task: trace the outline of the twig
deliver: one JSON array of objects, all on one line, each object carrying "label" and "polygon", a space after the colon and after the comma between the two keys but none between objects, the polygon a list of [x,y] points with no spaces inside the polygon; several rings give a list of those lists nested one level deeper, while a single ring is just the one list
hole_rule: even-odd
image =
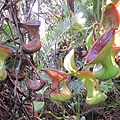
[{"label": "twig", "polygon": [[29,10],[28,14],[26,18],[26,22],[27,21],[31,13],[33,7],[36,1],[37,0],[34,0],[30,9]]},{"label": "twig", "polygon": [[[13,40],[7,35],[10,39],[8,39],[1,44],[6,44],[8,42],[12,42]],[[18,41],[19,37],[15,37],[14,40],[15,40],[14,42],[19,45],[21,45],[21,43],[17,42],[16,41],[17,39]],[[29,32],[27,32],[27,31],[22,34],[24,35]],[[3,28],[3,33],[4,31],[6,35],[7,34],[4,30]]]},{"label": "twig", "polygon": [[31,119],[27,111],[24,106],[22,106],[23,110],[22,108],[23,113],[27,116],[28,120],[32,120]]},{"label": "twig", "polygon": [[7,23],[11,34],[15,45],[16,45],[14,36],[12,30],[8,21],[8,19],[5,19]]},{"label": "twig", "polygon": [[[7,3],[6,1],[0,10],[0,14],[3,9],[3,11],[7,9],[10,8],[10,4]],[[12,3],[15,4],[18,3],[20,0],[15,0],[15,2]],[[7,1],[7,0],[6,0]]]},{"label": "twig", "polygon": [[17,86],[16,83],[12,80],[12,79],[8,73],[8,76],[10,80],[15,87],[16,84],[17,87],[17,91],[22,95],[27,98],[28,96],[22,91],[18,85]]},{"label": "twig", "polygon": [[37,74],[41,81],[43,80],[39,73],[38,72],[36,68],[35,66],[34,68],[34,66],[29,58],[28,58],[26,55],[27,59],[34,70],[36,74]]}]

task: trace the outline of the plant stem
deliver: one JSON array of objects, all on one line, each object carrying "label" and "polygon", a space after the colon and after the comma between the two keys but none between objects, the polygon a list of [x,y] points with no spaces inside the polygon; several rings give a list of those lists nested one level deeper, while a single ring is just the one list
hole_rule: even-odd
[{"label": "plant stem", "polygon": [[[77,116],[79,116],[80,112],[80,93],[78,93],[78,107]],[[78,86],[78,91],[80,88],[80,86]]]},{"label": "plant stem", "polygon": [[69,117],[70,115],[63,107],[58,104],[59,103],[54,101],[60,108],[68,114]]},{"label": "plant stem", "polygon": [[93,110],[94,112],[94,106],[92,106],[92,120],[93,120],[93,114],[94,116]]},{"label": "plant stem", "polygon": [[100,14],[100,2],[101,1],[97,0],[97,19],[99,22]]},{"label": "plant stem", "polygon": [[101,6],[102,10],[101,17],[100,26],[102,24],[103,16],[104,8],[103,10],[104,6],[104,0],[102,0],[102,8]]}]

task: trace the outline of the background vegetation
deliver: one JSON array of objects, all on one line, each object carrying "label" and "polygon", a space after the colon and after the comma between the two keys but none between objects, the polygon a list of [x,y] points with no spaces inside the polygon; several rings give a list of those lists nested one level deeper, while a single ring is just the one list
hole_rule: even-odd
[{"label": "background vegetation", "polygon": [[[84,59],[83,52],[85,53],[87,51],[85,43],[87,37],[91,31],[95,23],[100,23],[102,15],[104,8],[108,2],[107,0],[74,0],[74,7],[70,7],[65,0],[0,0],[0,44],[6,45],[15,49],[16,53],[7,60],[5,64],[8,74],[8,78],[0,83],[0,119],[3,120],[58,120],[109,120],[120,120],[120,78],[110,80],[106,82],[102,82],[102,90],[108,95],[108,99],[103,103],[93,106],[87,105],[85,101],[86,97],[86,88],[82,82],[75,77],[71,76],[69,81],[66,83],[72,92],[73,95],[71,99],[65,102],[58,102],[54,101],[49,98],[48,92],[51,88],[51,81],[49,77],[41,70],[44,68],[54,68],[58,69],[65,70],[63,66],[63,61],[67,53],[73,48],[75,49],[75,60],[77,64],[78,70],[82,69],[84,65]],[[40,39],[42,43],[42,47],[39,51],[32,55],[28,55],[32,64],[28,64],[25,70],[27,74],[25,78],[20,81],[10,79],[9,73],[11,72],[13,68],[18,69],[20,63],[20,59],[16,59],[15,55],[16,56],[23,54],[21,50],[21,46],[20,35],[17,26],[16,22],[14,20],[14,16],[18,17],[17,18],[17,22],[23,22],[35,20],[41,20],[40,33]],[[41,90],[37,91],[33,91],[29,90],[27,86],[27,82],[28,78],[32,75],[36,77],[36,74],[33,75],[32,65],[47,82],[45,86]],[[39,114],[34,117],[29,117],[34,115],[34,111]],[[30,35],[24,34],[24,38],[29,38]],[[75,17],[71,8],[73,9],[77,17]],[[98,38],[100,34],[96,34],[96,38]],[[23,29],[21,33],[25,33]],[[39,102],[34,102],[37,100]]]}]

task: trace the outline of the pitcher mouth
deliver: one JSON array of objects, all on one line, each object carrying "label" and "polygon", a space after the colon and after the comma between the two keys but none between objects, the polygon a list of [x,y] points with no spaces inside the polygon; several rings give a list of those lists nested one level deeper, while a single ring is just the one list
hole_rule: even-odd
[{"label": "pitcher mouth", "polygon": [[108,98],[107,97],[104,93],[100,93],[96,94],[94,97],[88,98],[87,96],[86,101],[86,103],[90,105],[95,105],[102,102],[106,102],[104,101]]}]

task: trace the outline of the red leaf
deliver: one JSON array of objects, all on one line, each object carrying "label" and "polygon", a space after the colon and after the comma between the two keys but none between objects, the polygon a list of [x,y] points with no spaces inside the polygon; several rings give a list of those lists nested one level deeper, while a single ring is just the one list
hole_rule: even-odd
[{"label": "red leaf", "polygon": [[[110,46],[111,45],[107,46],[110,41],[113,37],[115,33],[115,29],[113,28],[111,28],[111,29],[105,32],[101,37],[96,40],[88,53],[86,59],[85,60],[85,64],[89,64],[94,62],[94,64],[97,60],[97,56],[99,55],[99,59],[102,55],[103,57],[103,53],[104,55],[105,53],[108,54],[107,52],[111,50],[105,49],[104,48],[106,47],[107,49],[107,47],[111,48],[112,45]],[[104,53],[102,52],[103,48],[104,50]]]},{"label": "red leaf", "polygon": [[102,23],[104,29],[106,30],[110,28],[113,28],[118,29],[119,25],[120,17],[119,19],[119,14],[118,10],[117,10],[115,5],[112,3],[111,3],[107,5],[105,10],[103,14],[103,18]]},{"label": "red leaf", "polygon": [[49,68],[45,69],[42,70],[44,71],[48,74],[52,81],[52,88],[53,90],[58,89],[59,89],[59,85],[60,81],[61,81],[66,78],[67,78],[68,74],[65,72],[61,70]]}]

